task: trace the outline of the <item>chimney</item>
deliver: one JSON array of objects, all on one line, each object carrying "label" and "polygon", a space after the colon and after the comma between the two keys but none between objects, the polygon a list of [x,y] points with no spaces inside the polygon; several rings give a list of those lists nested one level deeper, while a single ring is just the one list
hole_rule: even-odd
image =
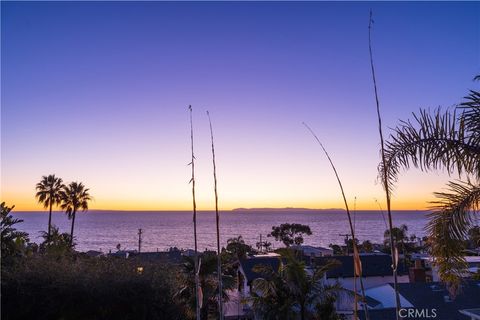
[{"label": "chimney", "polygon": [[409,279],[410,283],[422,282],[426,282],[426,273],[424,268],[423,267],[420,259],[416,259],[418,260],[415,260],[415,265],[409,269]]},{"label": "chimney", "polygon": [[415,269],[423,269],[422,264],[420,259],[416,259],[418,260],[415,260]]}]

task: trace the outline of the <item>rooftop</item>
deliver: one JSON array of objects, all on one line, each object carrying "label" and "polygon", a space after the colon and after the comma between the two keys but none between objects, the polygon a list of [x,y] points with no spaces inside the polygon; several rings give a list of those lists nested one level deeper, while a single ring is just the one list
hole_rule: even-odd
[{"label": "rooftop", "polygon": [[[392,264],[390,255],[376,254],[374,255],[360,255],[360,259],[362,264],[362,273],[364,277],[381,276],[392,276],[392,270],[391,266]],[[341,265],[327,272],[327,278],[353,277],[354,267],[353,260],[353,256],[332,256],[330,257],[323,257],[315,258],[315,263],[320,264],[324,264],[332,260],[337,260]],[[398,271],[398,275],[406,275],[408,272],[400,261],[397,271]]]},{"label": "rooftop", "polygon": [[[412,308],[419,311],[424,310],[430,312],[430,318],[433,318],[432,310],[435,310],[435,320],[468,320],[473,319],[471,315],[466,315],[467,310],[472,314],[478,313],[480,306],[480,281],[465,281],[461,287],[457,296],[452,301],[449,297],[448,292],[443,284],[438,282],[424,283],[398,283],[399,292],[403,299],[409,302],[412,306],[405,306],[406,309]],[[386,303],[388,307],[378,310],[370,310],[370,320],[385,320],[396,319],[394,305],[387,302],[393,300],[393,284],[387,284],[392,288],[391,292],[388,296],[384,295],[383,297],[375,296],[374,298]],[[364,317],[359,313],[360,319]]]},{"label": "rooftop", "polygon": [[241,267],[244,272],[246,278],[249,285],[254,279],[262,277],[262,274],[254,271],[253,269],[257,266],[265,266],[270,267],[274,270],[278,270],[282,259],[278,256],[273,257],[267,256],[257,256],[259,257],[254,257],[246,259],[242,259],[240,262]]}]

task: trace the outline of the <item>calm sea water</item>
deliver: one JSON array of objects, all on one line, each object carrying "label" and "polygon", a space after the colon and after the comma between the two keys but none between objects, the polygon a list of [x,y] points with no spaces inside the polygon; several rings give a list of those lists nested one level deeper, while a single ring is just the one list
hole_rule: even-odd
[{"label": "calm sea water", "polygon": [[[137,249],[139,227],[143,229],[143,238],[142,251],[149,251],[164,250],[174,246],[181,248],[193,248],[193,224],[191,212],[177,212],[103,211],[90,211],[86,213],[77,213],[75,228],[75,235],[77,243],[77,250],[84,251],[90,250],[115,251],[115,247],[119,242],[125,249]],[[295,223],[306,224],[311,227],[313,235],[305,237],[305,244],[317,246],[327,246],[331,243],[344,243],[341,234],[348,233],[348,222],[345,211],[297,211],[293,212],[263,211],[228,211],[221,213],[221,240],[224,246],[228,238],[242,235],[247,243],[253,245],[259,240],[260,234],[264,236],[270,232],[273,225],[278,225],[282,223]],[[355,225],[357,236],[360,241],[369,240],[376,242],[381,242],[386,228],[386,223],[380,211],[357,211],[355,217]],[[15,212],[14,216],[25,220],[18,225],[18,229],[29,233],[32,242],[41,242],[40,231],[47,229],[48,219],[48,212]],[[198,213],[198,235],[199,249],[216,249],[215,222],[215,216],[214,212],[203,211]],[[425,233],[423,229],[427,221],[424,211],[399,211],[393,213],[394,225],[407,224],[409,234],[421,236]],[[52,216],[53,224],[59,227],[61,232],[70,232],[70,222],[64,213],[54,212]],[[271,239],[273,245],[279,247],[277,243]]]}]

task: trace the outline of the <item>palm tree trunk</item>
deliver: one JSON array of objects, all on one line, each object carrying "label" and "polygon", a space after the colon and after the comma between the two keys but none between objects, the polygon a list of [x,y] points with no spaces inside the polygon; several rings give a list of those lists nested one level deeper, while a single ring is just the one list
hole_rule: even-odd
[{"label": "palm tree trunk", "polygon": [[72,217],[71,232],[70,237],[71,235],[70,242],[71,247],[73,244],[73,242],[74,226],[75,222],[76,210],[75,208],[73,211]]},{"label": "palm tree trunk", "polygon": [[48,224],[48,229],[47,240],[48,244],[50,242],[51,234],[51,225],[52,209],[52,202],[50,197],[49,217]]}]

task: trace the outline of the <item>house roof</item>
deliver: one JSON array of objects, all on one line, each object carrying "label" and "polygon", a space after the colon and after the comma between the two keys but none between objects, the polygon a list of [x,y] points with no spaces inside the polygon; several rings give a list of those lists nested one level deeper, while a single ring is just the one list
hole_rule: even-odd
[{"label": "house roof", "polygon": [[469,317],[471,317],[472,320],[475,319],[480,319],[480,308],[475,308],[477,309],[468,309],[460,310],[460,314],[461,313]]},{"label": "house roof", "polygon": [[[459,312],[460,310],[480,308],[480,281],[465,281],[462,285],[460,291],[454,300],[448,300],[448,293],[443,284],[438,282],[424,283],[399,283],[398,287],[400,295],[409,301],[413,305],[416,310],[430,310],[430,314],[434,308],[436,315],[435,320],[466,320],[471,318]],[[370,310],[370,320],[396,320],[394,307],[378,310]],[[358,315],[362,318],[361,314]]]},{"label": "house roof", "polygon": [[240,260],[240,264],[247,281],[249,285],[254,279],[262,277],[262,274],[254,271],[255,266],[263,265],[266,266],[270,266],[274,270],[278,270],[281,262],[281,257],[270,257],[256,257],[245,259]]},{"label": "house roof", "polygon": [[318,251],[322,251],[333,252],[333,249],[321,247],[316,247],[308,245],[295,245],[290,247],[293,249],[304,250]]},{"label": "house roof", "polygon": [[306,245],[294,245],[296,246],[291,246],[292,249],[297,250],[303,252],[303,254],[308,255],[317,254],[324,255],[322,254],[327,254],[331,255],[333,252],[333,250],[329,248],[317,247]]},{"label": "house roof", "polygon": [[183,259],[181,252],[181,251],[174,250],[176,251],[156,252],[142,252],[129,255],[132,259],[136,259],[140,261],[146,261],[144,262],[150,261],[161,262],[180,263]]},{"label": "house roof", "polygon": [[[381,305],[382,303],[379,301],[370,296],[366,295],[365,298],[366,303],[370,308],[374,308]],[[343,290],[349,293],[349,294],[354,300],[354,291],[352,290],[346,289],[344,288]],[[361,301],[362,296],[361,295],[361,294],[357,292],[358,301]]]},{"label": "house roof", "polygon": [[[371,297],[377,299],[380,303],[374,307],[385,309],[390,308],[395,308],[396,304],[395,300],[395,292],[393,288],[390,284],[384,284],[366,289],[365,293],[367,297]],[[410,308],[414,305],[401,295],[400,294],[400,302],[403,307]],[[369,304],[372,308],[374,306]]]},{"label": "house roof", "polygon": [[[362,274],[364,277],[381,276],[392,276],[391,259],[390,255],[360,255],[360,259],[362,264]],[[354,269],[353,256],[333,256],[329,257],[319,257],[314,260],[316,264],[324,264],[332,260],[336,260],[341,263],[339,266],[330,270],[326,274],[327,278],[352,277],[354,276]],[[398,275],[405,275],[409,273],[406,271],[403,264],[400,260],[397,270]]]},{"label": "house roof", "polygon": [[102,256],[103,254],[103,252],[94,250],[90,250],[84,253],[87,254],[85,255],[92,257]]}]

